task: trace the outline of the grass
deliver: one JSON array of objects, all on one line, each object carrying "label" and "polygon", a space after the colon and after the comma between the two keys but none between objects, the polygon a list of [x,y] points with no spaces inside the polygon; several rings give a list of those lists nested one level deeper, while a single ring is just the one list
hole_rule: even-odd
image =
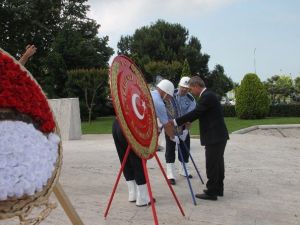
[{"label": "grass", "polygon": [[[262,125],[281,124],[300,124],[300,117],[272,117],[263,119],[247,120],[243,120],[239,119],[236,117],[225,117],[225,122],[229,132],[230,133],[237,130],[256,125]],[[195,121],[191,130],[191,134],[195,135],[199,134],[199,129],[198,122]]]},{"label": "grass", "polygon": [[90,123],[90,124],[87,122],[82,122],[81,125],[82,133],[85,134],[111,134],[112,128],[112,124],[114,120],[115,117],[113,116],[111,117],[99,117],[95,120]]},{"label": "grass", "polygon": [[[275,117],[262,119],[252,120],[242,120],[235,117],[225,117],[225,122],[230,133],[237,130],[256,125],[260,125],[281,124],[300,124],[300,117]],[[115,117],[101,117],[96,120],[91,122],[91,125],[87,122],[82,122],[81,126],[83,134],[111,134],[112,125],[114,118]],[[198,121],[194,121],[193,124],[191,131],[192,136],[193,135],[198,135],[199,133],[199,128]]]}]

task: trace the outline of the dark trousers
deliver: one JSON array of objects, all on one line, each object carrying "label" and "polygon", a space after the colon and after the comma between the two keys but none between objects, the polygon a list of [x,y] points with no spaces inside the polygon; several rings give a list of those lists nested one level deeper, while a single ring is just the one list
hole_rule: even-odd
[{"label": "dark trousers", "polygon": [[[175,161],[175,151],[176,143],[169,138],[169,136],[165,135],[166,145],[166,150],[165,155],[166,163],[174,163]],[[182,153],[185,164],[189,162],[190,141],[190,135],[188,134],[184,142],[185,144],[184,146],[183,141],[180,141],[180,143],[179,147]],[[181,163],[182,162],[179,152],[178,154],[178,159]],[[188,149],[185,148],[187,147]]]},{"label": "dark trousers", "polygon": [[[133,150],[130,150],[123,172],[124,178],[125,176],[126,181],[135,180],[137,184],[138,185],[142,185],[146,183],[142,162],[142,160],[135,154]],[[118,154],[121,164],[125,155],[128,144],[126,139],[122,132],[121,128],[117,120],[115,120],[113,124],[112,131],[112,133],[115,144]]]},{"label": "dark trousers", "polygon": [[224,153],[227,141],[226,141],[215,144],[205,146],[206,166],[206,172],[208,180],[206,184],[208,192],[213,195],[216,195],[224,190],[224,183],[223,183],[225,176],[224,157]]}]

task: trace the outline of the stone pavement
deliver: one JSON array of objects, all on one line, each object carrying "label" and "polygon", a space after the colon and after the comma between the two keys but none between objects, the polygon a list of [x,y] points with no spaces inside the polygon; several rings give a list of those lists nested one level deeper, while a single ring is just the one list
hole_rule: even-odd
[{"label": "stone pavement", "polygon": [[[300,128],[294,127],[290,129],[276,129],[269,132],[259,129],[243,134],[231,134],[225,152],[225,162],[226,172],[224,197],[219,197],[217,201],[208,201],[197,199],[197,206],[193,205],[187,182],[184,178],[178,175],[177,180],[177,185],[173,186],[187,216],[182,216],[166,183],[155,159],[149,160],[147,164],[153,193],[157,201],[156,207],[159,224],[190,225],[300,225]],[[127,187],[123,175],[121,179],[106,221],[103,215],[120,166],[111,135],[83,135],[81,140],[63,142],[64,152],[63,165],[60,182],[85,225],[147,225],[154,224],[151,207],[137,208],[134,203],[127,202]],[[206,181],[204,148],[200,146],[199,139],[191,139],[191,152],[205,181]],[[42,224],[47,225],[67,225],[71,223],[59,204],[58,206]],[[190,167],[194,177],[191,181],[195,193],[201,192],[205,187],[201,183],[190,163]],[[0,221],[1,225],[17,224],[15,220]],[[157,153],[164,166],[164,151]],[[53,194],[51,201],[57,201]],[[179,166],[177,161],[177,170]]]}]

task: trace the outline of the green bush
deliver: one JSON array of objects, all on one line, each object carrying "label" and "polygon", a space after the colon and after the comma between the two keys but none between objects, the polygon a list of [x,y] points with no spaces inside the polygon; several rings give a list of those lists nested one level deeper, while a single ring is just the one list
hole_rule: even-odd
[{"label": "green bush", "polygon": [[223,111],[224,118],[225,117],[235,117],[236,115],[235,106],[233,105],[222,105]]},{"label": "green bush", "polygon": [[274,105],[270,106],[270,110],[269,115],[271,117],[299,117],[300,115],[300,105],[298,104],[281,104],[277,105]]},{"label": "green bush", "polygon": [[[268,117],[300,117],[300,104],[280,104],[278,105],[271,105],[270,108],[268,115]],[[222,105],[224,117],[235,117],[236,115],[235,106],[233,105]]]},{"label": "green bush", "polygon": [[236,100],[236,105],[235,107],[238,118],[243,119],[258,119],[263,118],[267,116],[269,111],[269,101],[266,89],[256,74],[249,73],[245,75],[242,81],[240,86],[237,91]]},{"label": "green bush", "polygon": [[94,107],[96,117],[97,117],[114,116],[115,114],[115,113],[112,101],[108,101],[105,103],[100,103],[95,105],[95,109]]}]

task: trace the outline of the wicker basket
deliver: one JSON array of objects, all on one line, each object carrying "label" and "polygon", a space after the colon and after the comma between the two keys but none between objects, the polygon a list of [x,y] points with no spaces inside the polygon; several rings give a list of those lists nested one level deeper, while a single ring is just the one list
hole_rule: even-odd
[{"label": "wicker basket", "polygon": [[[51,176],[48,180],[46,185],[44,185],[42,191],[34,193],[36,194],[29,196],[24,195],[20,198],[9,198],[6,200],[0,202],[0,220],[10,218],[17,216],[24,218],[28,216],[34,207],[44,205],[48,202],[49,197],[52,192],[55,185],[58,180],[62,163],[62,145],[61,140],[58,147],[58,154],[55,165],[55,168]],[[8,108],[0,108],[0,120],[5,120],[22,121],[28,123],[32,123],[36,127],[35,122],[27,115],[21,113],[11,108],[7,109]],[[37,84],[35,80],[32,76],[29,71],[27,71],[24,67],[14,60],[15,63],[19,65],[21,69],[27,73],[27,77],[28,75],[36,85]],[[60,134],[56,120],[55,123],[56,127],[54,131],[60,138]],[[7,53],[0,48],[0,52],[1,52],[8,56],[12,57]],[[42,90],[40,89],[46,99],[47,99]]]}]

